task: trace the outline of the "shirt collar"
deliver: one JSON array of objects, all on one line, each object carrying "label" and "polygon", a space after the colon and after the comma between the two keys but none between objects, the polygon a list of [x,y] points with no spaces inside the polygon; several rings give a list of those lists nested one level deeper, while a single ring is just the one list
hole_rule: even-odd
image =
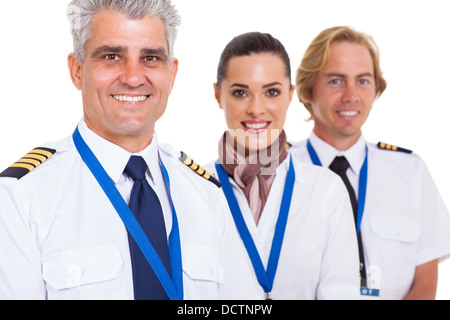
[{"label": "shirt collar", "polygon": [[[288,155],[284,161],[280,164],[276,170],[276,175],[280,175],[282,171],[284,176],[285,175],[286,175],[289,169],[290,164],[290,160],[292,156],[290,152],[288,152]],[[303,172],[301,167],[296,164],[295,158],[292,158],[295,172],[295,180],[299,183],[303,183],[304,179],[303,178]]]},{"label": "shirt collar", "polygon": [[313,131],[310,136],[310,141],[316,152],[322,164],[322,166],[328,168],[336,156],[345,156],[350,165],[351,170],[356,174],[358,174],[364,162],[366,154],[366,142],[362,134],[357,142],[353,146],[348,149],[344,151],[340,151],[336,149],[327,143],[321,140]]},{"label": "shirt collar", "polygon": [[129,160],[132,155],[142,156],[148,165],[149,170],[148,172],[154,184],[157,184],[159,175],[157,174],[158,170],[160,171],[157,136],[155,131],[151,144],[141,152],[134,154],[107,140],[101,137],[88,128],[83,118],[78,125],[79,132],[98,160],[112,180],[117,184],[119,181]]}]

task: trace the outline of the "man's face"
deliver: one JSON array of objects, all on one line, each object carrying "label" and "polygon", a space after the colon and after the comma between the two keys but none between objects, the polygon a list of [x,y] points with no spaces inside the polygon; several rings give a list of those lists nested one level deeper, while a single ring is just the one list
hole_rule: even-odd
[{"label": "man's face", "polygon": [[313,118],[315,122],[314,132],[323,140],[335,146],[342,145],[343,140],[348,147],[357,141],[361,134],[361,128],[369,115],[375,96],[375,90],[374,65],[368,49],[361,45],[344,41],[331,44],[329,61],[322,70],[317,73],[311,97]]},{"label": "man's face", "polygon": [[95,14],[91,28],[92,34],[90,39],[86,44],[86,57],[84,62],[80,62],[73,55],[69,56],[69,64],[73,81],[77,88],[82,90],[84,117],[89,128],[104,138],[128,149],[130,148],[124,141],[132,141],[132,152],[140,151],[151,142],[156,121],[161,117],[164,112],[175,80],[178,64],[177,60],[169,61],[165,27],[161,19],[157,17],[150,17],[139,20],[133,20],[120,13],[107,10]]}]

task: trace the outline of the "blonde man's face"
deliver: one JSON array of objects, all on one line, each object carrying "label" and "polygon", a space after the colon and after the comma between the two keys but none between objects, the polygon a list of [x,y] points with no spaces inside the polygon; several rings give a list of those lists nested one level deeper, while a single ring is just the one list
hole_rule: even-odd
[{"label": "blonde man's face", "polygon": [[312,116],[315,123],[314,132],[322,139],[330,144],[343,139],[349,142],[356,142],[361,134],[361,128],[367,119],[375,99],[376,88],[373,61],[367,48],[359,44],[347,42],[336,42],[330,45],[330,57],[324,68],[317,73],[311,96]]}]

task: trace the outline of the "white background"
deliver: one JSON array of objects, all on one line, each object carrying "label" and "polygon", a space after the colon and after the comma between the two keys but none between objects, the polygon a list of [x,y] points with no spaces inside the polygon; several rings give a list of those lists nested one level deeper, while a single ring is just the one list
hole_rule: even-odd
[{"label": "white background", "polygon": [[[450,208],[450,170],[446,165],[450,164],[450,154],[448,150],[450,105],[448,97],[450,92],[450,48],[449,41],[450,21],[446,0],[343,0],[339,1],[329,0],[174,0],[183,20],[175,50],[180,62],[179,74],[166,113],[157,126],[160,142],[167,142],[184,151],[202,165],[216,158],[218,140],[226,128],[223,116],[214,99],[213,89],[219,57],[224,47],[234,36],[251,31],[268,32],[282,41],[291,57],[294,81],[297,67],[308,44],[323,29],[338,25],[348,25],[373,36],[381,50],[381,65],[389,87],[375,104],[370,117],[364,128],[365,139],[373,142],[382,141],[412,149],[425,160],[446,203]],[[0,98],[0,168],[5,168],[30,150],[48,141],[58,140],[71,134],[82,115],[80,94],[71,83],[67,67],[67,56],[73,49],[65,10],[69,0],[18,1],[3,1],[0,13]],[[290,107],[285,128],[290,141],[302,140],[309,135],[313,124],[305,121],[309,114],[295,98]],[[440,264],[439,299],[450,299],[450,261]]]}]

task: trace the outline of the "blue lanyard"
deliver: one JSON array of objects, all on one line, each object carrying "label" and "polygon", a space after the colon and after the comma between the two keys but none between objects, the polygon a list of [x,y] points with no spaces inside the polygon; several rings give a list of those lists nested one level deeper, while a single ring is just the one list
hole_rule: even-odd
[{"label": "blue lanyard", "polygon": [[290,158],[290,164],[286,179],[285,186],[280,209],[276,226],[270,254],[267,269],[266,271],[251,235],[245,222],[232,188],[228,175],[218,161],[216,164],[216,168],[224,193],[226,197],[237,228],[248,253],[257,277],[258,281],[266,293],[266,297],[269,301],[280,255],[286,227],[294,187],[295,177],[295,172],[293,167],[292,158]]},{"label": "blue lanyard", "polygon": [[[140,248],[162,285],[170,300],[183,300],[183,288],[182,269],[181,248],[178,222],[175,208],[172,201],[172,209],[173,217],[172,230],[169,236],[169,248],[172,274],[173,280],[171,278],[159,257],[136,219],[114,184],[91,150],[81,136],[77,127],[73,135],[73,139],[76,147],[80,155],[100,185],[121,218],[125,226]],[[166,169],[161,160],[161,165],[164,177],[170,194],[170,180]]]},{"label": "blue lanyard", "polygon": [[[368,172],[368,151],[366,146],[366,156],[362,167],[360,173],[358,193],[357,217],[356,226],[356,230],[358,234],[359,232],[365,206],[367,186]],[[314,165],[323,166],[309,139],[307,142],[307,148],[311,159]]]}]

